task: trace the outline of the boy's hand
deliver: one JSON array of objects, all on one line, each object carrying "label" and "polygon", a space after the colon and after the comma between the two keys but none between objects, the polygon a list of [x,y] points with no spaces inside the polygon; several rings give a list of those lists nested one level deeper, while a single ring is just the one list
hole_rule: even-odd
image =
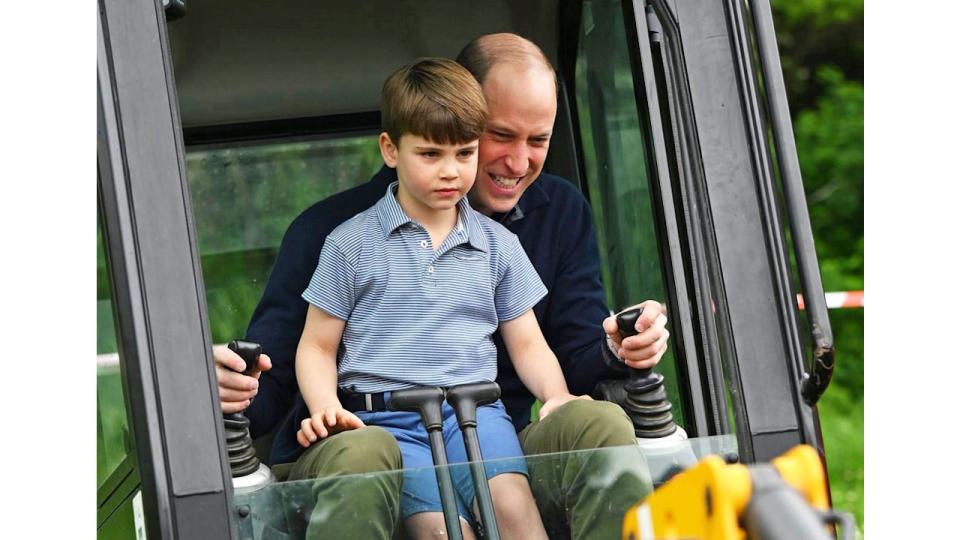
[{"label": "boy's hand", "polygon": [[550,398],[543,404],[539,411],[539,419],[542,420],[549,414],[567,402],[578,399],[587,400],[592,400],[592,398],[588,395],[575,396],[571,394],[567,393],[565,394],[561,394]]},{"label": "boy's hand", "polygon": [[355,415],[339,406],[328,406],[310,417],[302,421],[296,436],[299,444],[304,447],[308,447],[319,439],[344,431],[360,428],[364,426],[363,422]]},{"label": "boy's hand", "polygon": [[638,369],[651,368],[658,363],[667,350],[667,342],[669,334],[665,327],[667,320],[664,307],[658,302],[653,300],[648,300],[634,307],[643,306],[643,311],[635,325],[638,334],[621,340],[615,316],[608,317],[603,322],[603,328],[612,343],[613,350],[624,362],[629,367]]},{"label": "boy's hand", "polygon": [[219,345],[213,348],[213,352],[221,407],[224,413],[228,414],[244,411],[250,404],[250,400],[258,393],[260,372],[271,370],[272,365],[269,357],[265,354],[261,354],[254,369],[249,376],[242,373],[246,367],[244,360],[227,346]]}]

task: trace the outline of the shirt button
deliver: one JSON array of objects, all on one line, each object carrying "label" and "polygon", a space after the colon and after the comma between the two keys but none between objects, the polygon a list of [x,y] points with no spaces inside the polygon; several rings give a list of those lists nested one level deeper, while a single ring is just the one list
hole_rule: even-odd
[{"label": "shirt button", "polygon": [[421,240],[420,242],[420,246],[423,248],[427,248],[428,246],[428,242],[425,240]]},{"label": "shirt button", "polygon": [[435,269],[434,270],[434,266],[430,265],[427,268],[428,273],[433,273]]}]

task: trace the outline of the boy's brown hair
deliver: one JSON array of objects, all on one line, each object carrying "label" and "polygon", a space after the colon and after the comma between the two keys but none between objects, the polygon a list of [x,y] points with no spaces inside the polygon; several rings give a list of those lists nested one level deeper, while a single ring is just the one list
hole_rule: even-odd
[{"label": "boy's brown hair", "polygon": [[486,103],[479,83],[465,68],[452,60],[440,58],[422,58],[396,71],[387,78],[381,91],[382,127],[395,145],[399,146],[400,136],[408,133],[423,137],[437,144],[458,144],[477,140],[483,132],[487,114]]}]

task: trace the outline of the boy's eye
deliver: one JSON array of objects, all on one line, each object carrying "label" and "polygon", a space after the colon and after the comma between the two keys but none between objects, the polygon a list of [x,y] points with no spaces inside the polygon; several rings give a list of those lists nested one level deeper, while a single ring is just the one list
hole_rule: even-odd
[{"label": "boy's eye", "polygon": [[432,151],[425,151],[421,152],[421,155],[425,157],[436,157],[440,154],[438,152],[434,151],[430,150]]},{"label": "boy's eye", "polygon": [[469,157],[473,155],[476,151],[475,149],[465,149],[461,151],[457,154],[461,157]]}]

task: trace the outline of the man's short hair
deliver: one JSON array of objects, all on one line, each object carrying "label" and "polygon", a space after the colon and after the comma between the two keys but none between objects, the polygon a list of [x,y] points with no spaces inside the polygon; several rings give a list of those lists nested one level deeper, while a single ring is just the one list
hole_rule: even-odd
[{"label": "man's short hair", "polygon": [[456,60],[468,70],[482,85],[494,64],[507,63],[522,67],[531,68],[541,67],[555,76],[555,69],[545,53],[533,42],[516,34],[508,33],[498,33],[479,36],[467,44],[460,52]]},{"label": "man's short hair", "polygon": [[453,60],[440,58],[422,58],[397,70],[386,79],[381,92],[382,128],[390,137],[394,144],[399,146],[401,136],[408,133],[419,136],[438,144],[457,144],[478,140],[484,129],[487,112],[486,103],[479,83],[465,68]]}]

